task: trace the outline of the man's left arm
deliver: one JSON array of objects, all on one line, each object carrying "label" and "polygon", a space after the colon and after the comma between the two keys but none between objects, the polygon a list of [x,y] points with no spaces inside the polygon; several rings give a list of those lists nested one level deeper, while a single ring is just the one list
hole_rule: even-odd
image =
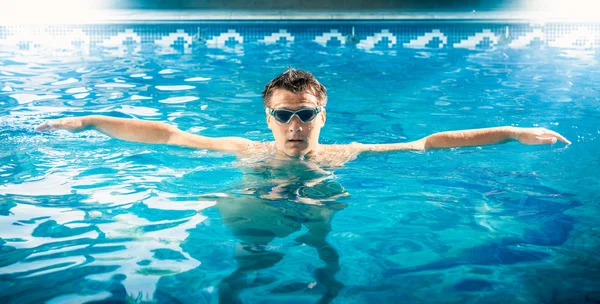
[{"label": "man's left arm", "polygon": [[544,128],[522,128],[509,126],[501,127],[477,129],[444,132],[436,133],[415,141],[406,143],[382,144],[356,144],[356,148],[361,152],[367,151],[378,152],[409,150],[421,150],[458,147],[471,146],[478,146],[502,143],[515,140],[527,145],[548,144],[553,144],[560,141],[566,144],[572,143],[558,133]]}]

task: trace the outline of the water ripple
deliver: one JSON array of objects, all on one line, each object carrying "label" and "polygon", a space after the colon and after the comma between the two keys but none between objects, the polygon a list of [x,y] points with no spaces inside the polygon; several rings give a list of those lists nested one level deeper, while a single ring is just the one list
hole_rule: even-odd
[{"label": "water ripple", "polygon": [[[511,302],[497,295],[498,288],[516,290],[515,296],[538,303],[553,294],[559,299],[573,290],[589,296],[599,281],[592,258],[600,239],[592,228],[600,215],[596,207],[600,182],[597,170],[600,139],[597,75],[600,70],[597,51],[497,50],[478,52],[455,50],[404,50],[364,52],[348,46],[336,48],[307,45],[268,46],[250,44],[226,49],[198,48],[190,54],[158,55],[119,49],[111,53],[43,55],[0,52],[0,283],[0,297],[13,303],[106,301],[215,302],[221,287],[238,288],[243,300],[276,302],[300,296],[313,303],[326,293],[338,293],[335,303],[376,301],[437,302],[462,299],[467,292],[478,302]],[[320,136],[323,143],[389,143],[411,141],[445,130],[507,125],[547,127],[559,131],[575,142],[572,146],[524,146],[514,142],[503,145],[435,151],[362,155],[309,188],[300,177],[307,168],[268,167],[263,156],[254,162],[232,165],[236,158],[227,154],[160,145],[148,145],[115,140],[94,131],[39,134],[32,127],[47,119],[89,115],[105,115],[165,122],[192,133],[208,136],[246,136],[257,141],[271,141],[260,93],[266,83],[289,66],[310,70],[328,88],[327,123]],[[326,206],[301,204],[302,195],[327,196],[329,190],[351,194],[331,199]],[[311,239],[323,231],[322,239]]]}]

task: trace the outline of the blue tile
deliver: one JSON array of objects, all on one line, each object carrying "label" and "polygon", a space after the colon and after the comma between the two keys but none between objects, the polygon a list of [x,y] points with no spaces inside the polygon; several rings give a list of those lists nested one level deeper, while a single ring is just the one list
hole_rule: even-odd
[{"label": "blue tile", "polygon": [[300,43],[321,41],[326,47],[338,47],[344,45],[367,49],[374,48],[395,49],[407,47],[420,48],[459,48],[482,49],[493,47],[530,47],[549,46],[553,47],[596,48],[600,43],[600,24],[566,24],[562,23],[539,25],[520,24],[476,23],[386,22],[295,22],[287,21],[277,22],[260,22],[201,22],[194,24],[136,25],[81,25],[23,26],[0,26],[0,45],[18,48],[30,48],[54,41],[62,42],[62,47],[70,43],[74,47],[112,47],[138,44],[149,45],[188,47],[192,44],[199,45],[211,44],[217,47],[225,47],[237,44],[260,43]]}]

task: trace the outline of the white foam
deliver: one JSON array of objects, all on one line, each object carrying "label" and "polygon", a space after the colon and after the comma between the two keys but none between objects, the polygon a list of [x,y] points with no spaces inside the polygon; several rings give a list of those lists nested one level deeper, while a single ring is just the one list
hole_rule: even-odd
[{"label": "white foam", "polygon": [[61,97],[61,95],[46,95],[26,94],[11,94],[13,95],[8,95],[11,97],[15,99],[16,99],[19,104],[25,104],[30,103],[36,101],[51,99],[53,99]]},{"label": "white foam", "polygon": [[123,105],[119,111],[123,113],[142,116],[159,116],[160,112],[156,109],[148,107],[132,106],[127,105]]},{"label": "white foam", "polygon": [[160,71],[157,73],[162,75],[166,74],[171,74],[176,73],[181,71],[174,69],[164,69]]},{"label": "white foam", "polygon": [[172,86],[156,86],[157,89],[163,91],[177,91],[194,89],[195,87],[196,86],[182,85],[174,85]]},{"label": "white foam", "polygon": [[136,86],[132,84],[118,83],[104,83],[106,84],[101,84],[95,85],[95,87],[108,88],[132,88]]},{"label": "white foam", "polygon": [[65,92],[70,94],[75,93],[82,93],[89,92],[87,91],[89,90],[84,87],[78,87],[76,88],[72,88],[65,91]]},{"label": "white foam", "polygon": [[74,94],[73,97],[77,99],[82,99],[88,96],[91,93],[80,93],[78,94]]},{"label": "white foam", "polygon": [[7,86],[3,87],[0,91],[8,92],[12,92],[13,90],[10,86],[6,85]]},{"label": "white foam", "polygon": [[68,78],[68,79],[51,83],[52,86],[56,86],[61,85],[75,83],[79,82],[80,81],[74,78]]},{"label": "white foam", "polygon": [[57,113],[69,111],[74,111],[75,109],[76,108],[61,106],[62,107],[46,106],[34,106],[36,107],[31,107],[23,108],[27,110],[25,111],[10,111],[11,114],[15,116],[25,115],[29,115],[33,112],[38,113]]},{"label": "white foam", "polygon": [[198,77],[194,77],[192,78],[188,78],[183,81],[187,82],[198,82],[211,80],[211,78]]},{"label": "white foam", "polygon": [[159,102],[169,104],[175,104],[184,103],[197,100],[199,99],[198,97],[188,96],[184,96],[180,97],[174,97],[161,100],[159,100]]},{"label": "white foam", "polygon": [[140,73],[138,74],[133,74],[129,76],[133,78],[138,78],[146,76],[146,74],[144,73]]},{"label": "white foam", "polygon": [[131,100],[142,100],[151,99],[153,98],[145,96],[137,95],[133,95],[132,97],[131,95]]}]

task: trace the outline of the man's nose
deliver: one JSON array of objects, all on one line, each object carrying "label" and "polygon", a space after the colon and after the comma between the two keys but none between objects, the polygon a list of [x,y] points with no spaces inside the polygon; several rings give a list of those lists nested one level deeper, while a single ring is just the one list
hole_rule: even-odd
[{"label": "man's nose", "polygon": [[297,116],[293,116],[289,123],[289,131],[292,133],[297,133],[302,131],[302,125],[300,120]]}]

